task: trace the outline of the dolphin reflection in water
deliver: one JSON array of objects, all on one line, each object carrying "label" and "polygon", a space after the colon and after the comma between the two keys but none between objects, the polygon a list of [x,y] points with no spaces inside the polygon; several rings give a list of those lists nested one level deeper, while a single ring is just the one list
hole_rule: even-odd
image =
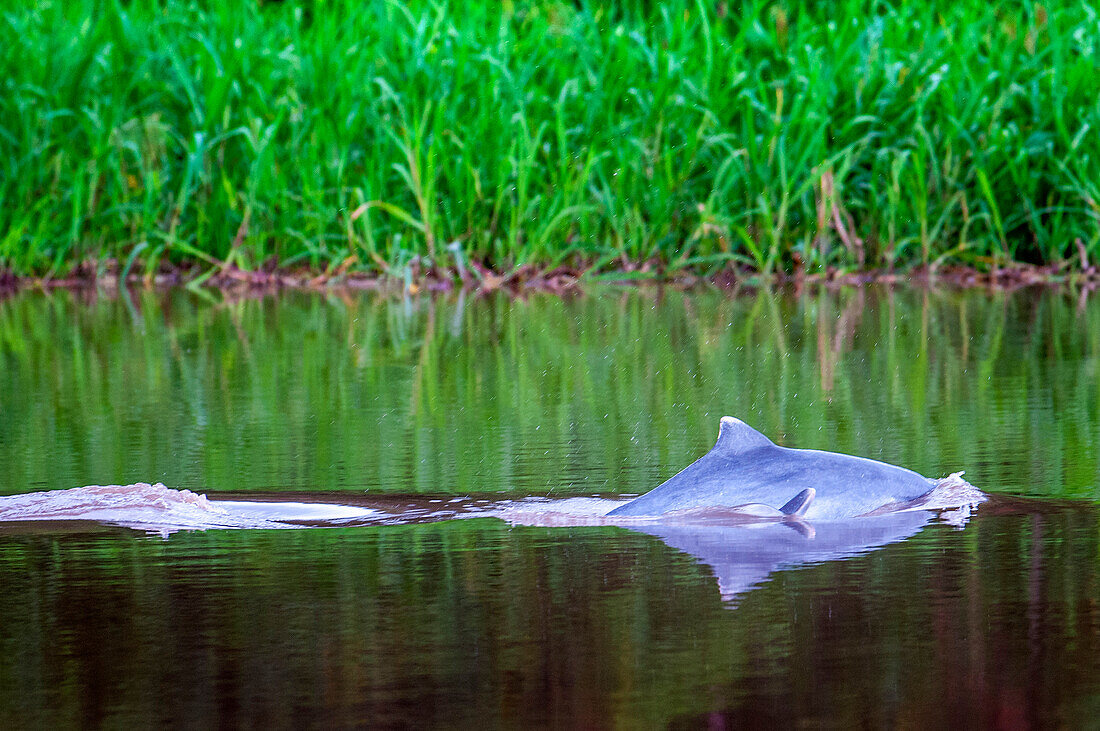
[{"label": "dolphin reflection in water", "polygon": [[815,524],[780,522],[763,522],[743,524],[701,523],[653,523],[628,526],[632,530],[653,535],[669,546],[693,557],[711,568],[723,601],[730,601],[767,580],[774,572],[854,557],[912,537],[933,520],[930,511],[906,511],[848,521],[834,521]]}]

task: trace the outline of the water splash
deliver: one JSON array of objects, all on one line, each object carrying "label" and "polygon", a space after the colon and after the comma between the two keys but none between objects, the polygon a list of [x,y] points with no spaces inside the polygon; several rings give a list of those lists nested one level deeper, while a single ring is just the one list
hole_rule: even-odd
[{"label": "water splash", "polygon": [[337,524],[351,520],[368,520],[379,511],[352,506],[285,502],[278,503],[231,501],[213,501],[203,494],[169,488],[162,484],[137,483],[129,485],[92,486],[0,497],[0,521],[90,521],[162,533],[180,530],[198,530],[216,528],[249,529],[279,529],[304,527],[303,524]]},{"label": "water splash", "polygon": [[[259,500],[223,500],[190,491],[169,488],[162,484],[137,483],[130,485],[92,486],[0,497],[0,523],[18,521],[89,521],[161,533],[183,530],[229,529],[275,529],[411,523],[475,517],[496,517],[511,524],[549,527],[611,525],[640,529],[653,524],[747,526],[775,523],[776,518],[724,508],[695,510],[658,517],[609,516],[610,511],[623,503],[624,498],[579,497],[559,499],[535,497],[518,500],[476,500],[471,498],[431,499],[388,496],[370,498],[360,495],[342,495],[339,503],[288,500],[283,496],[266,495]],[[875,515],[917,511],[939,513],[941,520],[961,528],[969,519],[972,508],[987,498],[957,473],[937,482],[933,490],[922,501],[884,506]],[[803,533],[813,533],[808,523],[806,527]]]}]

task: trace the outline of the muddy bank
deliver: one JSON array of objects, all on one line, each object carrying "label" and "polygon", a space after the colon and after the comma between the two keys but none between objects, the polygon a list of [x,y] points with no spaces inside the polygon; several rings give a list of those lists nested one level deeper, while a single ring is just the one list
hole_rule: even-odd
[{"label": "muddy bank", "polygon": [[729,268],[707,273],[669,271],[658,263],[630,264],[613,270],[601,269],[585,263],[547,268],[526,265],[510,271],[498,271],[477,264],[462,270],[408,267],[401,271],[375,273],[271,267],[248,271],[231,266],[209,269],[185,265],[165,267],[150,277],[131,274],[123,280],[114,261],[103,265],[90,262],[61,277],[19,277],[9,271],[0,269],[0,295],[24,289],[148,288],[193,287],[227,291],[266,293],[281,290],[368,290],[392,293],[440,292],[461,289],[479,292],[505,291],[518,294],[527,291],[568,295],[597,284],[646,286],[659,285],[680,288],[711,286],[727,289],[764,286],[799,287],[836,287],[874,284],[922,288],[971,288],[1008,291],[1031,287],[1079,289],[1084,295],[1100,287],[1100,267],[1091,264],[1081,267],[1016,264],[985,270],[962,266],[920,267],[904,271],[877,270],[845,271],[830,267],[824,271],[807,272],[803,269],[768,273],[748,268]]}]

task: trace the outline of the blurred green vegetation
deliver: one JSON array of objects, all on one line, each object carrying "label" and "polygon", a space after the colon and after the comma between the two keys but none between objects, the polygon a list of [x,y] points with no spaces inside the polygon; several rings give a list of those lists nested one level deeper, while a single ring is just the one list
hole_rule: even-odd
[{"label": "blurred green vegetation", "polygon": [[787,295],[764,291],[744,293],[611,290],[582,298],[416,297],[290,295],[261,299],[205,298],[187,291],[112,297],[65,292],[27,292],[0,302],[0,493],[142,481],[203,490],[342,490],[449,495],[481,493],[569,495],[647,491],[711,447],[722,414],[737,415],[783,444],[867,455],[938,477],[961,469],[982,490],[1100,499],[1100,301],[1047,291],[1006,294],[901,291],[873,288]]},{"label": "blurred green vegetation", "polygon": [[151,275],[165,262],[197,264],[196,276],[228,266],[253,268],[268,264],[407,276],[414,269],[456,270],[478,260],[498,269],[582,261],[600,271],[655,259],[665,270],[709,271],[732,264],[768,271],[792,266],[796,256],[811,270],[959,262],[985,268],[1015,261],[1079,267],[1100,260],[1100,105],[1097,101],[1100,16],[1088,3],[765,2],[530,0],[469,4],[444,0],[233,3],[228,5],[107,0],[8,3],[0,18],[0,265],[19,274],[62,274],[80,266]]}]

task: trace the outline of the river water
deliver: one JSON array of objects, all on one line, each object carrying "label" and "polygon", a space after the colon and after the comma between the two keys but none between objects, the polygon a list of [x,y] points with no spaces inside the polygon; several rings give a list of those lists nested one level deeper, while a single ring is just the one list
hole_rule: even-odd
[{"label": "river water", "polygon": [[[27,292],[0,302],[0,496],[99,485],[156,482],[219,499],[340,503],[388,517],[307,530],[250,529],[160,530],[72,520],[0,523],[0,720],[21,726],[275,725],[670,727],[770,725],[908,727],[954,724],[1010,727],[1087,725],[1100,715],[1100,302],[1063,292],[990,293],[869,289],[795,294],[607,289],[572,298],[320,296],[295,293],[249,300],[183,291],[125,296]],[[773,524],[754,532],[708,534],[478,514],[486,506],[592,505],[650,489],[709,449],[722,415],[736,415],[782,444],[852,453],[906,466],[935,478],[959,471],[993,497],[965,521],[922,516],[855,538]]]}]

